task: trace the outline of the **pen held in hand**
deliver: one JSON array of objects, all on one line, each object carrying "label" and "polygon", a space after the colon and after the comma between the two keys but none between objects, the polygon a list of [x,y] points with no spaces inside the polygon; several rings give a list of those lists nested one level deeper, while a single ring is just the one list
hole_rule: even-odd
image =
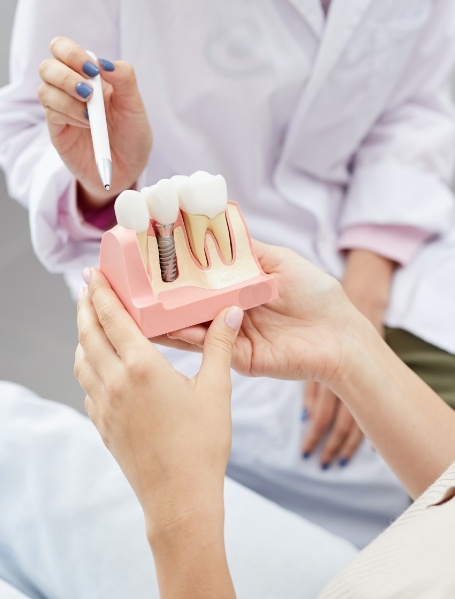
[{"label": "pen held in hand", "polygon": [[[112,162],[109,141],[107,124],[102,85],[101,76],[98,75],[91,80],[93,87],[93,94],[87,105],[95,159],[99,175],[102,183],[106,190],[110,190],[112,183]],[[86,51],[89,56],[95,61],[98,60],[92,51]]]}]

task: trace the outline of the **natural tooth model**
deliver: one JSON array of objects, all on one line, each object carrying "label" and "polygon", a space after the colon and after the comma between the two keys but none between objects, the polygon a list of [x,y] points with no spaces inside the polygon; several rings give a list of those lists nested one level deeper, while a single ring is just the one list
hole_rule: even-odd
[{"label": "natural tooth model", "polygon": [[140,192],[132,190],[125,190],[117,198],[115,202],[114,207],[117,223],[121,226],[136,231],[138,241],[142,258],[146,269],[148,260],[147,251],[147,232],[150,222],[150,218],[146,202]]},{"label": "natural tooth model", "polygon": [[189,177],[183,176],[176,176],[171,178],[177,189],[181,209],[192,253],[203,267],[208,267],[207,257],[205,251],[205,241],[207,229],[212,232],[217,242],[224,260],[228,263],[232,261],[232,251],[229,230],[226,218],[227,200],[227,188],[225,180],[221,175],[211,175],[203,171],[198,171]]},{"label": "natural tooth model", "polygon": [[174,235],[174,224],[177,219],[179,210],[179,199],[175,185],[168,179],[162,179],[154,185],[142,189],[141,192],[146,202],[150,216],[155,222],[155,228],[159,254],[160,265],[162,280],[165,282],[170,282],[175,280],[177,275],[177,265]]}]

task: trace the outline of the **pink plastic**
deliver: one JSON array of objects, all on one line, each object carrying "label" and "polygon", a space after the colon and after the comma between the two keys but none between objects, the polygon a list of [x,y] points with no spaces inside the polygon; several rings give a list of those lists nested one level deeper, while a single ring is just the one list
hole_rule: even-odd
[{"label": "pink plastic", "polygon": [[[247,226],[236,203],[230,201],[229,204],[236,207],[243,223],[249,243],[249,249],[259,271],[258,275],[235,284],[217,289],[208,289],[197,286],[191,280],[183,281],[184,286],[155,294],[152,288],[152,277],[162,277],[160,272],[147,273],[140,251],[135,231],[117,225],[103,235],[101,243],[100,258],[100,268],[123,303],[146,337],[153,337],[196,324],[212,320],[224,308],[235,305],[245,310],[265,303],[278,297],[275,281],[272,276],[264,274],[255,256]],[[237,260],[235,244],[235,233],[229,222],[233,255],[233,261],[229,268],[235,269]],[[183,220],[180,214],[174,230],[180,227],[185,231]],[[152,224],[148,232],[148,236],[155,236]]]}]

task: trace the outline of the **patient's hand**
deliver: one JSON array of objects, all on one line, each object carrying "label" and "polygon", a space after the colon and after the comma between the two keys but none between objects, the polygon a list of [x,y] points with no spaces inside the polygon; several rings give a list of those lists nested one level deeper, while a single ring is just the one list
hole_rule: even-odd
[{"label": "patient's hand", "polygon": [[[322,449],[319,460],[323,468],[328,468],[334,459],[344,467],[359,448],[364,436],[349,410],[333,393],[330,389],[316,382],[306,385],[304,404],[310,423],[302,443],[302,455],[307,458],[322,441]],[[388,303],[395,262],[366,250],[355,249],[348,252],[346,269],[342,284],[347,295],[356,308],[365,315],[382,336],[384,331],[384,316]]]},{"label": "patient's hand", "polygon": [[231,446],[230,379],[231,352],[243,314],[239,307],[226,310],[215,319],[206,336],[202,364],[198,374],[192,380],[177,372],[158,350],[142,334],[101,273],[93,268],[88,289],[81,295],[78,305],[79,344],[76,351],[75,374],[86,392],[85,407],[92,421],[131,484],[145,512],[149,535],[156,537],[157,530],[172,526],[199,510],[207,517],[216,510],[222,529],[223,481]]},{"label": "patient's hand", "polygon": [[[275,277],[280,299],[247,311],[234,348],[232,366],[239,372],[254,376],[262,375],[285,379],[312,379],[329,383],[338,376],[343,349],[343,333],[349,326],[352,318],[358,315],[347,299],[339,282],[290,250],[254,242],[254,247],[262,269]],[[171,339],[178,340],[180,348],[183,341],[198,347],[203,345],[207,329],[203,326],[195,326],[168,334]]]}]

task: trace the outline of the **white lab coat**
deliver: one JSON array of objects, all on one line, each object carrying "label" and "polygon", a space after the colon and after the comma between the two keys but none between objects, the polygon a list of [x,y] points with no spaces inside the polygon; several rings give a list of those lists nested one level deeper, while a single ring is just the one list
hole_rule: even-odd
[{"label": "white lab coat", "polygon": [[[49,0],[21,0],[15,25],[11,66],[12,84],[0,93],[0,160],[7,172],[10,193],[29,207],[32,237],[36,253],[49,270],[64,272],[74,292],[81,285],[80,269],[97,262],[100,232],[79,222],[74,200],[74,181],[49,142],[42,108],[35,98],[39,80],[36,66],[49,54],[48,41],[57,34],[68,35],[104,59],[125,59],[134,64],[154,133],[154,148],[142,180],[148,184],[177,173],[187,174],[200,169],[225,175],[231,198],[239,202],[254,237],[290,247],[338,277],[344,268],[336,240],[346,227],[359,224],[414,226],[435,236],[395,277],[386,323],[403,328],[455,353],[455,321],[453,315],[455,247],[454,200],[449,188],[455,149],[455,131],[452,107],[444,83],[451,70],[455,48],[455,7],[452,0],[333,0],[326,23],[319,0],[195,0],[185,3],[174,0],[81,0],[56,3]],[[367,441],[348,467],[321,471],[316,457],[306,462],[299,457],[300,441],[306,425],[298,422],[302,393],[300,384],[235,376],[233,404],[234,440],[229,473],[254,489],[362,546],[406,506],[406,495]],[[176,366],[189,373],[195,370],[198,358],[171,352]]]}]

